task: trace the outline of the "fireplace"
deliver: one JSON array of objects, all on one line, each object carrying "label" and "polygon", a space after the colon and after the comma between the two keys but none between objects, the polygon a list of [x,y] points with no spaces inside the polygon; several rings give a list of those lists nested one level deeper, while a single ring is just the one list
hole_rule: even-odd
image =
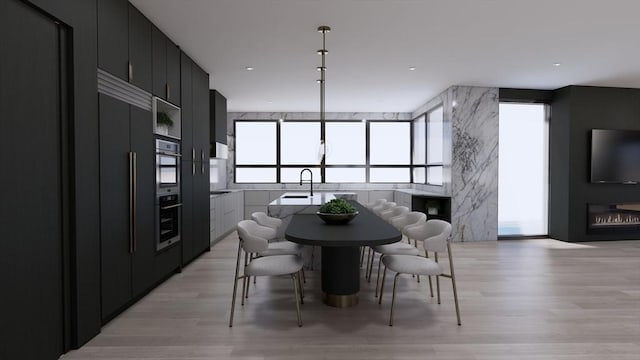
[{"label": "fireplace", "polygon": [[590,230],[601,229],[639,230],[640,230],[640,203],[628,203],[624,204],[588,204],[588,222]]}]

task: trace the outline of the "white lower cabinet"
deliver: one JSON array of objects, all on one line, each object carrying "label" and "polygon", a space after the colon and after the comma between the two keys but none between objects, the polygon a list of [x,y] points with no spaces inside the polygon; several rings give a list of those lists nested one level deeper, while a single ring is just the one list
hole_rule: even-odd
[{"label": "white lower cabinet", "polygon": [[235,230],[237,223],[243,219],[244,213],[244,195],[243,191],[234,191],[227,194],[224,194],[211,198],[211,227],[212,225],[211,238],[212,242],[218,241],[230,233]]},{"label": "white lower cabinet", "polygon": [[401,191],[394,191],[394,200],[398,206],[403,206],[408,207],[411,211],[412,207],[412,195]]}]

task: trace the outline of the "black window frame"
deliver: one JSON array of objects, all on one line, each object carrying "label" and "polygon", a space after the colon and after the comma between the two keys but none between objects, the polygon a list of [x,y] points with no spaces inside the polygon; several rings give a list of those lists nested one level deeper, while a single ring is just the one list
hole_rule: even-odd
[{"label": "black window frame", "polygon": [[[276,182],[242,182],[242,184],[283,184],[281,180],[281,169],[286,168],[320,168],[321,178],[317,183],[338,184],[341,182],[326,182],[326,168],[365,168],[365,181],[357,184],[363,184],[370,183],[370,168],[409,168],[409,181],[399,183],[408,184],[413,183],[413,131],[412,120],[387,120],[383,119],[369,120],[363,120],[351,119],[347,120],[335,119],[326,119],[322,121],[318,119],[303,120],[299,119],[289,119],[285,120],[267,119],[260,120],[252,119],[234,119],[234,136],[237,136],[237,124],[243,122],[265,122],[276,123],[276,164],[246,164],[238,165],[236,156],[238,151],[234,151],[234,182],[237,182],[237,168],[275,168],[276,172]],[[326,141],[326,123],[356,123],[365,122],[365,139],[366,143],[365,156],[365,164],[357,165],[340,164],[336,165],[327,165],[324,156],[319,164],[296,164],[286,165],[281,163],[281,124],[285,122],[302,122],[306,123],[315,122],[320,122],[320,129],[321,141]],[[372,165],[370,159],[370,124],[379,122],[386,123],[409,123],[410,135],[409,164],[394,164]],[[372,184],[395,184],[400,182],[375,182]]]}]

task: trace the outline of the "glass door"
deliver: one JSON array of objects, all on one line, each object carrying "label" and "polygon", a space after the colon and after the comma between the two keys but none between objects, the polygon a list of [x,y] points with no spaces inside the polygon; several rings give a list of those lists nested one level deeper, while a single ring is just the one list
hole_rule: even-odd
[{"label": "glass door", "polygon": [[543,104],[499,103],[499,166],[498,205],[498,236],[543,236],[548,234],[548,105]]}]

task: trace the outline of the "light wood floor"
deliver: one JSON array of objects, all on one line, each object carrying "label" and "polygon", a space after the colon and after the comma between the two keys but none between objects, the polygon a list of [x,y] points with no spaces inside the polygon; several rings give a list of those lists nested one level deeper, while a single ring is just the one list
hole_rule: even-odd
[{"label": "light wood floor", "polygon": [[[212,248],[211,252],[204,255],[103,328],[100,334],[79,350],[65,354],[64,359],[404,359],[607,359],[640,359],[640,241],[626,241],[571,244],[548,240],[528,240],[453,244],[453,251],[461,306],[462,326],[456,326],[450,280],[442,278],[443,303],[439,305],[428,297],[427,281],[418,282],[406,276],[400,285],[394,327],[387,326],[391,292],[386,290],[382,305],[378,306],[373,294],[374,284],[363,283],[358,307],[346,309],[331,308],[322,304],[318,273],[307,271],[306,298],[302,307],[303,327],[297,328],[291,283],[289,278],[262,278],[252,287],[248,304],[237,308],[233,329],[228,326],[237,238],[233,233]],[[392,276],[387,276],[387,285],[392,284]]]}]

